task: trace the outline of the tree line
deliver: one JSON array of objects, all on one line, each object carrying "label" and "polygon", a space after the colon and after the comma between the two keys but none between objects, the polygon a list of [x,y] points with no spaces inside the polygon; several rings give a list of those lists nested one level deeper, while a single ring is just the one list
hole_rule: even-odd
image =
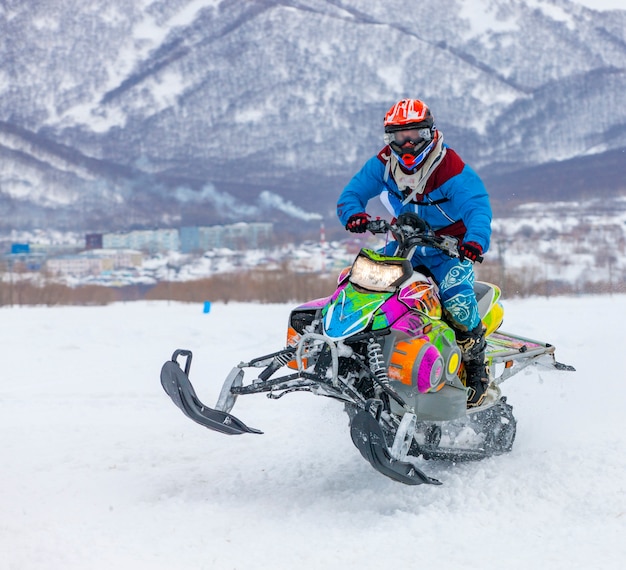
[{"label": "tree line", "polygon": [[[193,303],[206,301],[217,302],[296,303],[331,295],[337,285],[337,275],[295,272],[286,266],[275,270],[256,269],[242,272],[217,274],[206,278],[190,281],[163,281],[153,285],[133,285],[121,287],[110,287],[99,285],[86,285],[73,287],[44,278],[36,282],[0,274],[0,306],[42,305],[46,306],[69,305],[106,305],[114,302],[144,300],[160,300]],[[528,267],[521,270],[506,269],[496,261],[476,266],[477,279],[494,283],[501,287],[504,298],[588,294],[626,293],[626,283],[622,280],[569,282],[547,277],[540,267]]]}]

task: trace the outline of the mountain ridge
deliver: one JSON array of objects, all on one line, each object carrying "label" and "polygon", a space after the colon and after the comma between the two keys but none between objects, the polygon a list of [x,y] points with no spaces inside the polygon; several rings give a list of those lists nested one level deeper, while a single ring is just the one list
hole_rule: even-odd
[{"label": "mountain ridge", "polygon": [[[0,223],[5,232],[18,224],[50,223],[61,227],[68,222],[114,229],[205,221],[217,223],[255,216],[299,225],[309,212],[332,219],[336,195],[359,166],[382,146],[382,115],[401,96],[420,96],[430,105],[447,142],[485,178],[497,203],[533,193],[526,180],[540,187],[542,172],[550,172],[550,189],[536,194],[566,200],[580,184],[567,178],[574,165],[583,162],[582,179],[601,180],[608,193],[622,191],[623,171],[611,154],[626,147],[626,110],[619,100],[626,87],[626,11],[597,12],[564,0],[424,1],[416,12],[389,10],[373,0],[222,1],[214,0],[139,1],[130,6],[120,0],[49,6],[31,1],[9,4],[2,8],[8,34],[1,46],[0,79],[0,208],[13,214]],[[297,207],[279,209],[277,199],[261,200],[264,191]],[[300,218],[285,213],[300,209]]]}]

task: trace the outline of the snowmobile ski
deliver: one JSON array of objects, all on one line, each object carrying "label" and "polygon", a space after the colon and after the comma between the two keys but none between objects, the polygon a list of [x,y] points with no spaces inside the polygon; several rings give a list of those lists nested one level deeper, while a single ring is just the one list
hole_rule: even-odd
[{"label": "snowmobile ski", "polygon": [[[164,364],[161,371],[161,384],[176,406],[188,417],[197,423],[212,430],[229,435],[236,435],[246,433],[262,434],[262,431],[247,426],[240,420],[231,414],[205,406],[198,398],[188,377],[192,356],[191,351],[178,349],[174,353],[171,359]],[[186,357],[185,370],[182,370],[177,360],[179,356]]]},{"label": "snowmobile ski", "polygon": [[[436,479],[429,477],[411,463],[398,460],[394,460],[386,444],[384,433],[379,423],[382,404],[381,400],[371,399],[366,402],[365,410],[358,411],[352,420],[350,427],[352,441],[365,459],[380,473],[396,481],[409,485],[432,484],[441,486],[441,482]],[[376,417],[371,413],[372,406],[377,406]]]}]

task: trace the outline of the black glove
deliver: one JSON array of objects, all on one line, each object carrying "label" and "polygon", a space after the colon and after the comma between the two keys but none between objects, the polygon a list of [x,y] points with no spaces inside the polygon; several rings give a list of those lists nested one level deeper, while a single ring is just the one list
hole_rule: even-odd
[{"label": "black glove", "polygon": [[351,215],[346,224],[345,228],[349,231],[355,233],[364,233],[367,229],[367,224],[371,218],[370,215],[364,212]]},{"label": "black glove", "polygon": [[482,262],[482,256],[483,250],[480,244],[472,241],[463,243],[458,247],[460,260],[463,261],[467,259],[473,262]]}]

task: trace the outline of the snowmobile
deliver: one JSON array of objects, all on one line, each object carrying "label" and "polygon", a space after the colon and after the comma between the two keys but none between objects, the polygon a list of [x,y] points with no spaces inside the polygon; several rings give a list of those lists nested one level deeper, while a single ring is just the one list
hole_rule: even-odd
[{"label": "snowmobile", "polygon": [[[446,322],[434,279],[414,269],[410,261],[417,247],[434,248],[454,257],[459,257],[457,238],[439,235],[414,214],[404,214],[391,222],[379,219],[369,221],[367,228],[372,234],[392,234],[396,244],[393,256],[362,247],[352,265],[339,273],[337,290],[330,296],[305,303],[291,310],[284,349],[236,365],[225,379],[214,409],[202,404],[189,380],[192,352],[179,348],[163,366],[160,377],[164,390],[188,418],[210,429],[227,435],[263,433],[230,414],[238,396],[263,393],[273,400],[299,390],[339,400],[346,408],[352,442],[374,469],[394,480],[410,485],[442,483],[419,469],[426,459],[453,461],[478,460],[511,451],[516,433],[516,421],[510,405],[498,386],[528,366],[537,365],[559,370],[575,370],[556,361],[554,345],[501,331],[504,312],[498,286],[476,281],[475,288],[481,319],[487,330],[487,359],[490,383],[484,403],[468,410],[464,367],[453,329]],[[245,369],[261,369],[253,380],[244,382]]]}]

